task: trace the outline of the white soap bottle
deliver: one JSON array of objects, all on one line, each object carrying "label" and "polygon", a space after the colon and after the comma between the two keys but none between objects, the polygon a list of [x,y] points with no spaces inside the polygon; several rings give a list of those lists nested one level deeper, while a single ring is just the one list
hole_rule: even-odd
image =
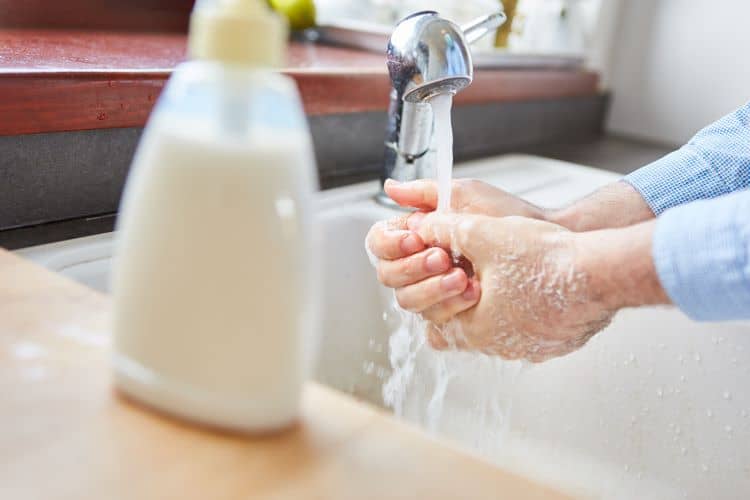
[{"label": "white soap bottle", "polygon": [[188,62],[177,67],[151,115],[134,160],[119,214],[114,279],[114,376],[118,390],[150,407],[200,423],[249,432],[271,431],[291,424],[297,419],[302,386],[311,365],[316,336],[314,275],[317,259],[312,200],[317,181],[310,136],[294,81],[273,71],[285,57],[287,29],[261,0],[205,0],[197,3],[191,19]]}]

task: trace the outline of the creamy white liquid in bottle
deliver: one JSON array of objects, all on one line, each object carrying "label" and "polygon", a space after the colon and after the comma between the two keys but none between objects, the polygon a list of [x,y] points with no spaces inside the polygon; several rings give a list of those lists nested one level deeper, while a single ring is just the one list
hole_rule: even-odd
[{"label": "creamy white liquid in bottle", "polygon": [[137,152],[121,210],[114,275],[115,384],[121,391],[157,409],[206,424],[252,432],[272,430],[291,424],[298,415],[301,388],[309,366],[315,331],[312,270],[316,261],[311,200],[315,182],[311,143],[293,82],[277,74],[209,62],[190,62],[179,67],[161,98]]}]

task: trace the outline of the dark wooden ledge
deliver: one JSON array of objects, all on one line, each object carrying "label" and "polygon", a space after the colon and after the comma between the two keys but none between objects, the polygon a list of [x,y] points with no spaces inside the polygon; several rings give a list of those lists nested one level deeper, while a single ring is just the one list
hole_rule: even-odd
[{"label": "dark wooden ledge", "polygon": [[[0,30],[0,135],[15,135],[50,132],[143,126],[171,70],[185,58],[186,38],[184,34],[11,29]],[[294,43],[290,47],[287,67],[282,70],[297,81],[307,114],[316,115],[383,110],[387,105],[389,84],[383,56],[346,49]],[[457,105],[596,95],[598,82],[597,74],[586,71],[548,70],[477,71],[473,85],[458,96]]]}]

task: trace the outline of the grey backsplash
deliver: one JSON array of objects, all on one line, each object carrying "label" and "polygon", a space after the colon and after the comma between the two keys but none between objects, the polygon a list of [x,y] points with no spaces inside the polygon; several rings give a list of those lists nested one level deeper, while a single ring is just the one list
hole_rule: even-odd
[{"label": "grey backsplash", "polygon": [[[460,161],[528,149],[533,146],[569,140],[574,141],[600,136],[608,99],[606,95],[594,97],[589,97],[516,102],[476,104],[455,107],[453,111],[454,146],[454,161]],[[386,116],[384,112],[372,112],[341,115],[317,116],[310,119],[312,133],[315,144],[321,185],[324,189],[372,179],[379,178],[383,152],[384,133]]]},{"label": "grey backsplash", "polygon": [[[123,186],[142,128],[123,128],[0,137],[0,247],[15,248],[104,232],[112,229]],[[603,96],[455,106],[453,114],[455,160],[459,161],[532,148],[554,142],[583,140],[600,135],[608,98]],[[379,178],[384,143],[385,112],[365,112],[311,117],[310,123],[319,171],[320,186],[324,189]]]}]

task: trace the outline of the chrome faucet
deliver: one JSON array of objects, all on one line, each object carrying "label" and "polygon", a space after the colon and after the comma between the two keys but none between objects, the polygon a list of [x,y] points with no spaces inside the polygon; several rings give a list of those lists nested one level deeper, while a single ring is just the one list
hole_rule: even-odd
[{"label": "chrome faucet", "polygon": [[[507,17],[501,11],[475,20],[462,28],[433,11],[424,11],[410,15],[398,23],[389,40],[387,51],[387,64],[392,84],[385,144],[385,160],[380,185],[388,178],[404,181],[433,176],[432,167],[427,158],[432,137],[433,125],[432,109],[429,100],[434,96],[447,93],[454,94],[466,87],[473,81],[473,65],[469,45],[501,25]],[[393,203],[381,189],[378,200],[389,204]]]}]

